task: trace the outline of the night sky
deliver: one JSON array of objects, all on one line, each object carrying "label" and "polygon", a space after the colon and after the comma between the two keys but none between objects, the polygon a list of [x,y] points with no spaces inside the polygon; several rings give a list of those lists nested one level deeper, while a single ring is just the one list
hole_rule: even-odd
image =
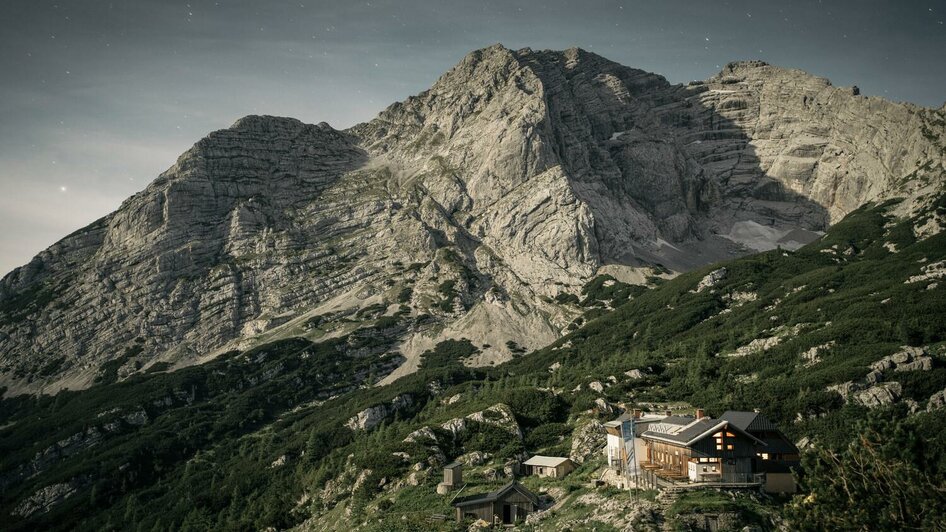
[{"label": "night sky", "polygon": [[830,78],[837,85],[858,85],[863,93],[939,108],[946,98],[946,1],[683,1],[659,0],[526,2],[513,0],[403,1],[259,1],[59,0],[2,0],[0,7],[0,239],[0,276],[63,236],[117,208],[123,199],[144,187],[199,138],[248,114],[286,115],[312,123],[326,121],[340,129],[371,118],[390,103],[423,90],[468,52],[500,41],[509,48],[562,49],[577,45],[626,65],[661,73],[674,83],[707,78],[731,60],[756,58]]}]

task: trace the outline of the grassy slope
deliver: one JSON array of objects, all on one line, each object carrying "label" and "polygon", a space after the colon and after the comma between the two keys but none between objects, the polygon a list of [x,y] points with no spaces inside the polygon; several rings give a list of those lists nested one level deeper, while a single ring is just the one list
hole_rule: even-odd
[{"label": "grassy slope", "polygon": [[[586,383],[616,375],[618,383],[604,390],[608,399],[629,402],[685,402],[707,408],[712,415],[729,408],[761,408],[793,437],[810,436],[828,444],[843,444],[868,410],[847,404],[824,387],[865,376],[869,364],[907,344],[942,347],[946,309],[946,280],[928,291],[928,283],[904,284],[926,264],[946,258],[946,233],[915,243],[909,220],[894,225],[882,206],[855,211],[820,241],[793,253],[775,251],[729,262],[725,279],[711,291],[692,292],[699,280],[714,267],[690,273],[643,293],[625,293],[634,298],[548,347],[496,368],[469,370],[448,354],[466,352],[453,344],[428,357],[423,370],[384,388],[360,389],[323,403],[311,403],[354,381],[355,373],[370,371],[365,362],[314,346],[278,343],[267,362],[240,355],[170,374],[155,374],[37,401],[3,402],[0,437],[0,474],[4,478],[53,442],[109,420],[96,415],[119,407],[124,414],[144,406],[152,420],[141,428],[126,425],[93,448],[68,456],[29,480],[12,482],[0,490],[0,509],[6,516],[27,494],[52,483],[80,479],[78,492],[38,520],[10,522],[9,528],[179,529],[287,527],[328,511],[343,523],[360,522],[383,529],[426,522],[422,514],[445,509],[444,501],[430,494],[437,479],[392,494],[378,488],[378,480],[403,477],[411,463],[391,460],[391,452],[406,451],[414,460],[424,458],[426,448],[399,442],[413,430],[503,402],[511,405],[527,435],[521,445],[485,431],[442,447],[448,458],[473,450],[485,450],[502,459],[523,449],[565,451],[572,428],[598,395],[588,391]],[[348,468],[372,470],[369,480],[336,510],[301,498]],[[409,392],[416,403],[369,434],[353,434],[342,425],[353,412]],[[946,388],[946,370],[940,358],[930,372],[895,374],[907,397],[923,403],[934,392]],[[772,349],[740,358],[721,356],[784,327],[800,330]],[[931,415],[920,414],[916,421],[929,427],[931,467],[946,470],[940,445],[946,428]],[[197,388],[199,399],[191,404],[176,399],[168,409],[153,407],[153,400]],[[806,369],[800,353],[833,341],[820,363]],[[724,313],[727,293],[752,291],[758,298]],[[272,380],[252,379],[280,360],[285,368]],[[644,368],[650,374],[643,382],[623,379],[623,371]],[[289,457],[288,465],[274,469],[269,465],[282,454]],[[536,389],[574,390],[580,384],[583,389],[554,395]],[[438,399],[457,394],[462,398],[450,405]],[[883,244],[895,243],[898,251],[892,254]],[[322,355],[300,358],[305,349]],[[905,415],[904,407],[893,407],[892,414]],[[326,363],[340,369],[326,373]]]}]

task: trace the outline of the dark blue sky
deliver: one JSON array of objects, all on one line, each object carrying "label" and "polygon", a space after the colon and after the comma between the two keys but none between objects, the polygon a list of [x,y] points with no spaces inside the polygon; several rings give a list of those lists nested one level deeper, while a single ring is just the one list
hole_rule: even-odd
[{"label": "dark blue sky", "polygon": [[730,60],[754,58],[828,77],[837,85],[858,85],[864,93],[938,107],[946,101],[946,1],[684,1],[680,0],[527,2],[514,0],[388,1],[298,1],[3,0],[0,10],[0,206],[0,273],[10,270],[62,236],[118,207],[122,200],[143,187],[200,137],[252,112],[292,116],[308,122],[327,121],[339,129],[369,119],[390,103],[422,90],[469,51],[498,42],[512,48],[585,48],[624,64],[660,73],[675,82],[707,78]]}]

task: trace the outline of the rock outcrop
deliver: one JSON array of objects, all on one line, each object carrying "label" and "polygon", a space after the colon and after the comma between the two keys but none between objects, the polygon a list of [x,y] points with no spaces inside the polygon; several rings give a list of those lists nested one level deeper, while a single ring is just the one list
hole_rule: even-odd
[{"label": "rock outcrop", "polygon": [[415,404],[411,395],[403,394],[397,396],[389,403],[384,403],[367,408],[359,412],[354,416],[347,420],[346,426],[353,431],[364,431],[371,430],[387,418],[395,413]]},{"label": "rock outcrop", "polygon": [[897,382],[892,382],[875,385],[854,394],[854,399],[860,404],[869,408],[873,408],[886,405],[891,404],[899,400],[902,394],[902,386]]},{"label": "rock outcrop", "polygon": [[54,507],[73,495],[83,485],[78,479],[74,479],[67,482],[58,483],[43,487],[22,501],[13,511],[13,516],[23,517],[27,517],[48,512]]},{"label": "rock outcrop", "polygon": [[573,433],[569,457],[574,463],[581,464],[590,457],[600,453],[606,443],[607,434],[603,425],[596,420],[592,420],[580,425]]},{"label": "rock outcrop", "polygon": [[753,61],[732,63],[707,81],[673,86],[661,76],[623,66],[577,48],[564,51],[510,50],[498,45],[471,53],[423,93],[388,107],[376,119],[344,131],[285,118],[250,116],[204,138],[146,188],[109,215],[61,240],[0,280],[0,382],[7,394],[80,388],[94,382],[103,363],[121,358],[121,379],[158,361],[180,365],[198,362],[223,351],[290,335],[318,338],[346,328],[360,309],[402,306],[412,315],[428,317],[429,326],[396,331],[406,361],[395,377],[415,369],[421,353],[445,339],[468,337],[485,347],[473,363],[488,364],[513,357],[507,341],[529,339],[534,349],[559,337],[575,315],[554,301],[556,294],[577,289],[602,269],[662,266],[678,272],[753,250],[798,247],[843,215],[869,201],[914,196],[933,181],[940,187],[946,134],[944,111],[861,96],[814,76]]}]

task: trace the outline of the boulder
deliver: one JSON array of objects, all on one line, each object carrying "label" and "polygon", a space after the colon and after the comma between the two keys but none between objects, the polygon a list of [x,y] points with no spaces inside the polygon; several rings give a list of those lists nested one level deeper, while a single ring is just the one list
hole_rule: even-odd
[{"label": "boulder", "polygon": [[932,369],[933,365],[933,361],[931,357],[927,356],[922,356],[914,359],[913,361],[901,364],[898,364],[894,371],[896,372],[917,371],[928,371]]},{"label": "boulder", "polygon": [[505,462],[503,468],[503,473],[505,477],[512,478],[517,477],[520,473],[521,467],[520,460],[512,459]]},{"label": "boulder", "polygon": [[861,386],[851,381],[847,381],[839,384],[827,386],[826,389],[828,391],[832,391],[836,392],[843,397],[846,398],[852,393],[860,389]]},{"label": "boulder", "polygon": [[503,478],[505,474],[504,472],[496,468],[486,468],[483,472],[484,479],[488,481],[494,481]]},{"label": "boulder", "polygon": [[927,403],[926,411],[931,411],[939,409],[946,407],[946,389],[940,391],[933,394],[929,399]]},{"label": "boulder", "polygon": [[367,408],[348,419],[345,426],[354,431],[364,431],[373,429],[389,416],[396,412],[413,405],[413,398],[408,394],[402,394],[397,396],[389,403],[384,403]]},{"label": "boulder", "polygon": [[613,417],[619,410],[602,398],[597,398],[594,403],[594,409],[598,414],[607,416],[608,417]]},{"label": "boulder", "polygon": [[499,403],[481,411],[473,413],[463,418],[481,423],[491,424],[505,430],[518,439],[522,439],[522,431],[518,424],[512,411],[508,405]]},{"label": "boulder", "polygon": [[876,385],[854,394],[854,400],[866,407],[873,408],[891,404],[899,400],[902,394],[902,386],[897,382],[890,382]]},{"label": "boulder", "polygon": [[698,284],[695,291],[700,292],[716,286],[727,277],[728,271],[725,267],[714,270],[703,277]]},{"label": "boulder", "polygon": [[596,420],[590,420],[577,427],[573,433],[569,458],[577,464],[581,464],[591,456],[600,452],[606,442],[607,434],[603,425]]},{"label": "boulder", "polygon": [[22,501],[13,509],[12,514],[19,517],[27,518],[34,515],[47,513],[54,507],[75,494],[80,484],[77,480],[73,479],[72,481],[61,483],[52,484],[39,489]]},{"label": "boulder", "polygon": [[406,443],[436,443],[437,439],[436,435],[430,427],[425,426],[410,433],[403,441]]},{"label": "boulder", "polygon": [[489,457],[489,455],[485,453],[478,451],[474,451],[460,456],[457,460],[463,463],[468,466],[476,466],[483,465]]}]

